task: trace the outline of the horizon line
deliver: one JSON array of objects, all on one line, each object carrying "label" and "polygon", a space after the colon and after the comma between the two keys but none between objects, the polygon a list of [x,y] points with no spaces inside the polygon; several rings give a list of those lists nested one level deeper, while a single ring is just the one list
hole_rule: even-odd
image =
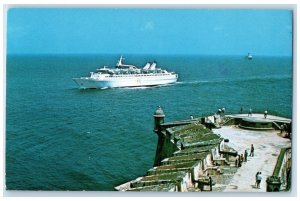
[{"label": "horizon line", "polygon": [[[247,57],[247,54],[249,53],[243,54],[207,54],[187,53],[188,54],[180,53],[134,53],[6,53],[5,57],[6,56],[67,56],[86,55],[100,55],[98,56],[107,55],[146,55],[165,56],[240,56]],[[261,54],[252,54],[253,57],[293,57],[293,53],[292,55],[279,55]]]}]

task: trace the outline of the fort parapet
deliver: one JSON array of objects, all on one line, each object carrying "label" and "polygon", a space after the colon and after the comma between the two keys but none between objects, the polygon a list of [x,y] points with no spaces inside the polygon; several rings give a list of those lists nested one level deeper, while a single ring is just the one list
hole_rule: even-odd
[{"label": "fort parapet", "polygon": [[[230,139],[224,139],[220,134],[216,134],[213,130],[229,125],[241,129],[248,129],[257,131],[262,130],[275,130],[281,129],[283,124],[291,127],[291,120],[284,118],[269,115],[268,119],[264,119],[262,114],[254,114],[249,118],[246,114],[230,115],[217,115],[195,118],[179,121],[165,123],[165,115],[161,107],[158,107],[154,114],[154,131],[158,137],[154,167],[148,170],[146,175],[118,186],[114,189],[121,191],[163,191],[167,192],[172,191],[188,192],[193,191],[224,191],[231,180],[240,167],[242,160],[236,156],[239,155],[238,151],[229,145]],[[267,181],[267,191],[285,190],[288,182],[285,179],[285,188],[281,184],[276,188],[275,174],[285,175],[287,170],[290,171],[290,164],[291,155],[285,154],[283,158],[282,154],[278,157],[278,161],[273,174]]]}]

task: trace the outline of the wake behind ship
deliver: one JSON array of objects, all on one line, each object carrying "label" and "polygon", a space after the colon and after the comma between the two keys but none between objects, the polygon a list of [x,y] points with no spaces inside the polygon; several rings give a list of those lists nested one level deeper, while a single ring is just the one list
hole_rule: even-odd
[{"label": "wake behind ship", "polygon": [[143,68],[139,68],[133,65],[123,64],[124,58],[121,56],[117,63],[115,68],[110,68],[105,66],[99,69],[95,72],[91,72],[90,77],[72,78],[78,84],[80,89],[104,88],[127,87],[155,86],[160,85],[170,84],[176,82],[178,78],[178,74],[174,72],[169,72],[166,70],[156,67],[156,62],[151,63],[147,63]]}]

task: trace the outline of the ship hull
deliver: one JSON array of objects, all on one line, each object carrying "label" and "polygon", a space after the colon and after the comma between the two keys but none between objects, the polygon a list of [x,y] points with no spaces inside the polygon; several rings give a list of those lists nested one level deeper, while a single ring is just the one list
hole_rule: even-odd
[{"label": "ship hull", "polygon": [[177,74],[171,74],[173,75],[163,76],[151,76],[142,78],[136,77],[131,77],[115,78],[99,79],[95,79],[88,77],[77,78],[73,78],[74,82],[77,83],[80,89],[105,88],[129,87],[133,87],[152,86],[163,85],[175,83],[177,80]]}]

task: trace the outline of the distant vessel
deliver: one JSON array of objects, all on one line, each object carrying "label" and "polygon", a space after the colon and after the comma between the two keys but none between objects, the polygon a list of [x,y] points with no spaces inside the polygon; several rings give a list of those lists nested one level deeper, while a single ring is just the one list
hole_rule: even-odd
[{"label": "distant vessel", "polygon": [[253,56],[249,53],[248,52],[247,58],[248,60],[252,60],[253,58]]},{"label": "distant vessel", "polygon": [[101,68],[97,69],[97,72],[91,72],[91,75],[88,77],[72,78],[78,84],[80,89],[97,88],[103,88],[126,87],[154,86],[161,85],[170,84],[176,82],[178,78],[178,74],[174,72],[169,72],[166,70],[160,68],[156,68],[157,63],[155,62],[151,63],[147,63],[143,68],[139,68],[133,65],[124,64],[121,62],[125,59],[121,56],[116,65],[115,68],[110,68],[105,66]]}]

